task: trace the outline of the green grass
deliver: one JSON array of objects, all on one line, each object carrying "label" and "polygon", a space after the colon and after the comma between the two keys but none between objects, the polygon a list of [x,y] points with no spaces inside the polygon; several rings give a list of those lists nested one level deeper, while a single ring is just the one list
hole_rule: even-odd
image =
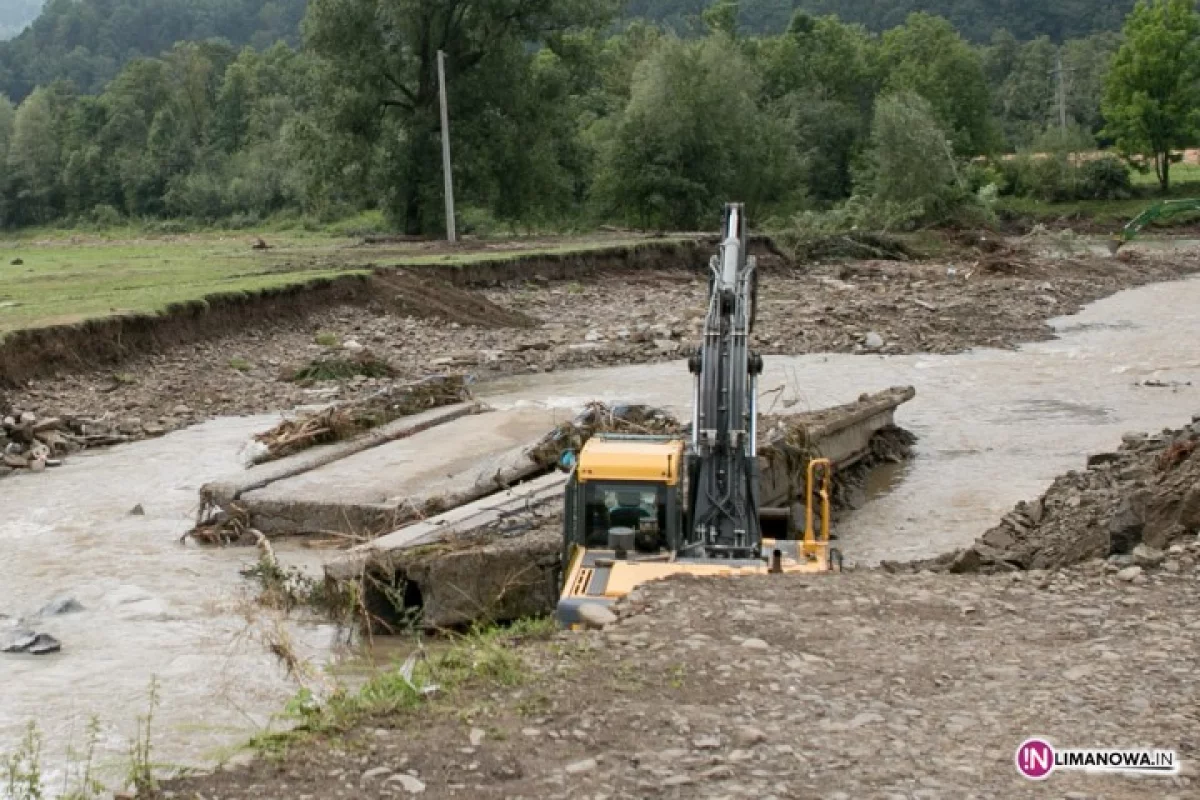
[{"label": "green grass", "polygon": [[[449,646],[432,648],[414,667],[411,683],[403,678],[398,668],[379,671],[353,692],[342,686],[323,703],[318,703],[309,690],[302,690],[285,708],[283,717],[293,725],[287,730],[260,735],[250,743],[250,747],[267,756],[280,756],[292,747],[314,737],[343,733],[368,720],[402,716],[429,704],[445,703],[457,707],[454,697],[457,690],[477,686],[511,689],[525,684],[529,679],[524,660],[517,647],[521,641],[547,639],[558,629],[552,617],[521,620],[511,626],[477,625],[466,633],[454,636]],[[437,691],[426,696],[424,689],[437,686]]]},{"label": "green grass", "polygon": [[[1200,164],[1178,163],[1171,165],[1170,180],[1173,187],[1190,183],[1195,184],[1200,183]],[[1144,173],[1133,170],[1131,177],[1134,185],[1157,188],[1158,180],[1155,172],[1152,168]],[[1192,191],[1200,192],[1200,186],[1193,186]]]},{"label": "green grass", "polygon": [[[1200,197],[1200,183],[1176,182],[1173,177],[1172,189],[1165,196],[1143,185],[1144,193],[1130,199],[1107,201],[1091,200],[1051,203],[1029,197],[1003,197],[998,204],[998,209],[1008,214],[1044,222],[1079,220],[1091,221],[1099,225],[1112,227],[1114,233],[1148,207],[1163,199]],[[1190,223],[1196,221],[1196,215],[1179,215],[1162,220],[1161,227]]]},{"label": "green grass", "polygon": [[[145,236],[139,228],[130,227],[94,232],[43,229],[0,238],[0,337],[19,329],[70,323],[112,315],[159,312],[174,303],[198,300],[213,294],[250,292],[350,274],[363,274],[376,266],[448,266],[537,255],[582,252],[633,244],[646,240],[633,238],[593,237],[567,241],[550,239],[514,240],[503,245],[472,242],[450,252],[429,252],[429,245],[406,243],[360,247],[357,230],[371,230],[377,221],[367,217],[340,223],[333,231],[282,230],[278,232],[215,231],[173,236]],[[251,245],[260,234],[271,247],[267,250],[253,250]]]}]

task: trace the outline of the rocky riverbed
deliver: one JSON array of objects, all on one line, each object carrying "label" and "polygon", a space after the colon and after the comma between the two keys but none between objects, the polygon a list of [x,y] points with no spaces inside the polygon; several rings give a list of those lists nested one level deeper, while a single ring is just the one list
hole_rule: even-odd
[{"label": "rocky riverbed", "polygon": [[[868,572],[822,577],[739,578],[734,592],[726,580],[673,579],[646,587],[621,605],[620,620],[606,630],[564,635],[514,648],[521,678],[509,686],[483,676],[410,712],[370,721],[345,736],[298,746],[279,761],[263,761],[165,785],[161,798],[495,797],[834,798],[1019,798],[1058,797],[1180,800],[1197,794],[1196,758],[1200,755],[1200,696],[1190,676],[1200,652],[1198,541],[1191,540],[1136,582],[1122,580],[1098,560],[1067,571],[986,576],[902,575]],[[1014,769],[1014,752],[1023,739],[1037,735],[1063,747],[1152,747],[1177,750],[1185,765],[1181,776],[1149,779],[1064,773],[1052,775],[1049,786],[1027,782]]]},{"label": "rocky riverbed", "polygon": [[[538,282],[467,291],[445,287],[446,301],[425,313],[413,313],[413,301],[387,308],[344,307],[317,314],[300,323],[253,325],[217,340],[183,345],[131,359],[121,367],[37,381],[7,394],[10,406],[42,416],[101,419],[124,437],[152,436],[216,416],[256,413],[365,397],[389,385],[443,372],[482,378],[584,367],[656,362],[681,358],[695,343],[705,309],[706,277],[681,271],[662,271],[576,281]],[[863,261],[790,267],[774,256],[764,257],[756,348],[767,356],[829,352],[872,354],[953,353],[976,347],[1006,348],[1053,335],[1046,321],[1124,288],[1178,277],[1200,270],[1200,250],[1130,251],[1124,261],[1089,254],[1047,258],[1022,249],[967,248],[949,256],[918,262]],[[296,380],[315,361],[356,358],[366,350],[387,366],[386,374],[361,374],[326,380]]]}]

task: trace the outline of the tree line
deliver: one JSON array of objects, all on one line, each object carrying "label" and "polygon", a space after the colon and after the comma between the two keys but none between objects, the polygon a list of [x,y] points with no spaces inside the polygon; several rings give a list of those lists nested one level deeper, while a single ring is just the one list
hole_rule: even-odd
[{"label": "tree line", "polygon": [[[802,11],[813,16],[836,15],[846,22],[862,24],[877,33],[903,24],[910,13],[922,12],[945,18],[967,39],[976,43],[988,43],[999,31],[1005,31],[1024,41],[1045,36],[1056,42],[1118,29],[1134,4],[1134,0],[934,0],[892,0],[883,4],[876,0],[740,0],[737,23],[750,32],[775,35],[785,30],[795,12]],[[630,17],[639,17],[663,22],[679,33],[702,30],[700,19],[710,0],[630,0],[626,14]]]},{"label": "tree line", "polygon": [[[1124,35],[1098,34],[1057,44],[1045,37],[1025,42],[1000,32],[987,45],[973,45],[945,18],[917,12],[881,35],[835,17],[794,13],[782,34],[755,34],[742,27],[739,4],[719,1],[702,9],[703,32],[687,37],[641,20],[614,27],[623,4],[617,0],[309,0],[300,43],[238,48],[222,40],[180,42],[159,56],[135,58],[96,94],[65,78],[35,87],[18,105],[0,98],[0,225],[12,227],[78,220],[110,225],[131,217],[251,224],[278,213],[326,219],[377,208],[406,233],[439,233],[443,224],[436,52],[446,51],[460,226],[468,230],[545,228],[612,223],[665,228],[696,228],[731,197],[747,202],[761,219],[824,211],[930,218],[978,195],[1041,186],[1059,162],[1025,161],[1036,177],[979,166],[972,157],[1014,150],[1107,143],[1149,158],[1167,185],[1172,150],[1190,142],[1196,127],[1199,19],[1188,0],[1143,0],[1128,19]],[[1106,163],[1080,185],[1093,192],[1128,185],[1123,166]]]}]

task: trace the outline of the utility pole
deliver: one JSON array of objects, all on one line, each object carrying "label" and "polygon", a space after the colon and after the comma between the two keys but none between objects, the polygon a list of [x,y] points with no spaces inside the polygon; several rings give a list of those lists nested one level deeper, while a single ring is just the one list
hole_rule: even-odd
[{"label": "utility pole", "polygon": [[1067,128],[1066,96],[1064,70],[1061,51],[1057,55],[1056,73],[1057,77],[1057,91],[1058,107],[1061,129],[1065,135]]},{"label": "utility pole", "polygon": [[451,244],[456,242],[455,212],[451,163],[448,106],[445,72],[445,53],[439,50],[437,56],[440,91],[441,124],[446,213],[446,224],[448,240]]}]

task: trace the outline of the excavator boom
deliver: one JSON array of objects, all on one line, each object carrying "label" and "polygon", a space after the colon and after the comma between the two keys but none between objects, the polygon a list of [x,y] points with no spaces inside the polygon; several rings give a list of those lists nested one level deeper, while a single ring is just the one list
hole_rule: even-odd
[{"label": "excavator boom", "polygon": [[1200,199],[1178,199],[1158,202],[1148,207],[1127,224],[1120,233],[1109,242],[1109,249],[1114,255],[1126,244],[1133,240],[1145,226],[1159,219],[1182,213],[1200,211]]}]

